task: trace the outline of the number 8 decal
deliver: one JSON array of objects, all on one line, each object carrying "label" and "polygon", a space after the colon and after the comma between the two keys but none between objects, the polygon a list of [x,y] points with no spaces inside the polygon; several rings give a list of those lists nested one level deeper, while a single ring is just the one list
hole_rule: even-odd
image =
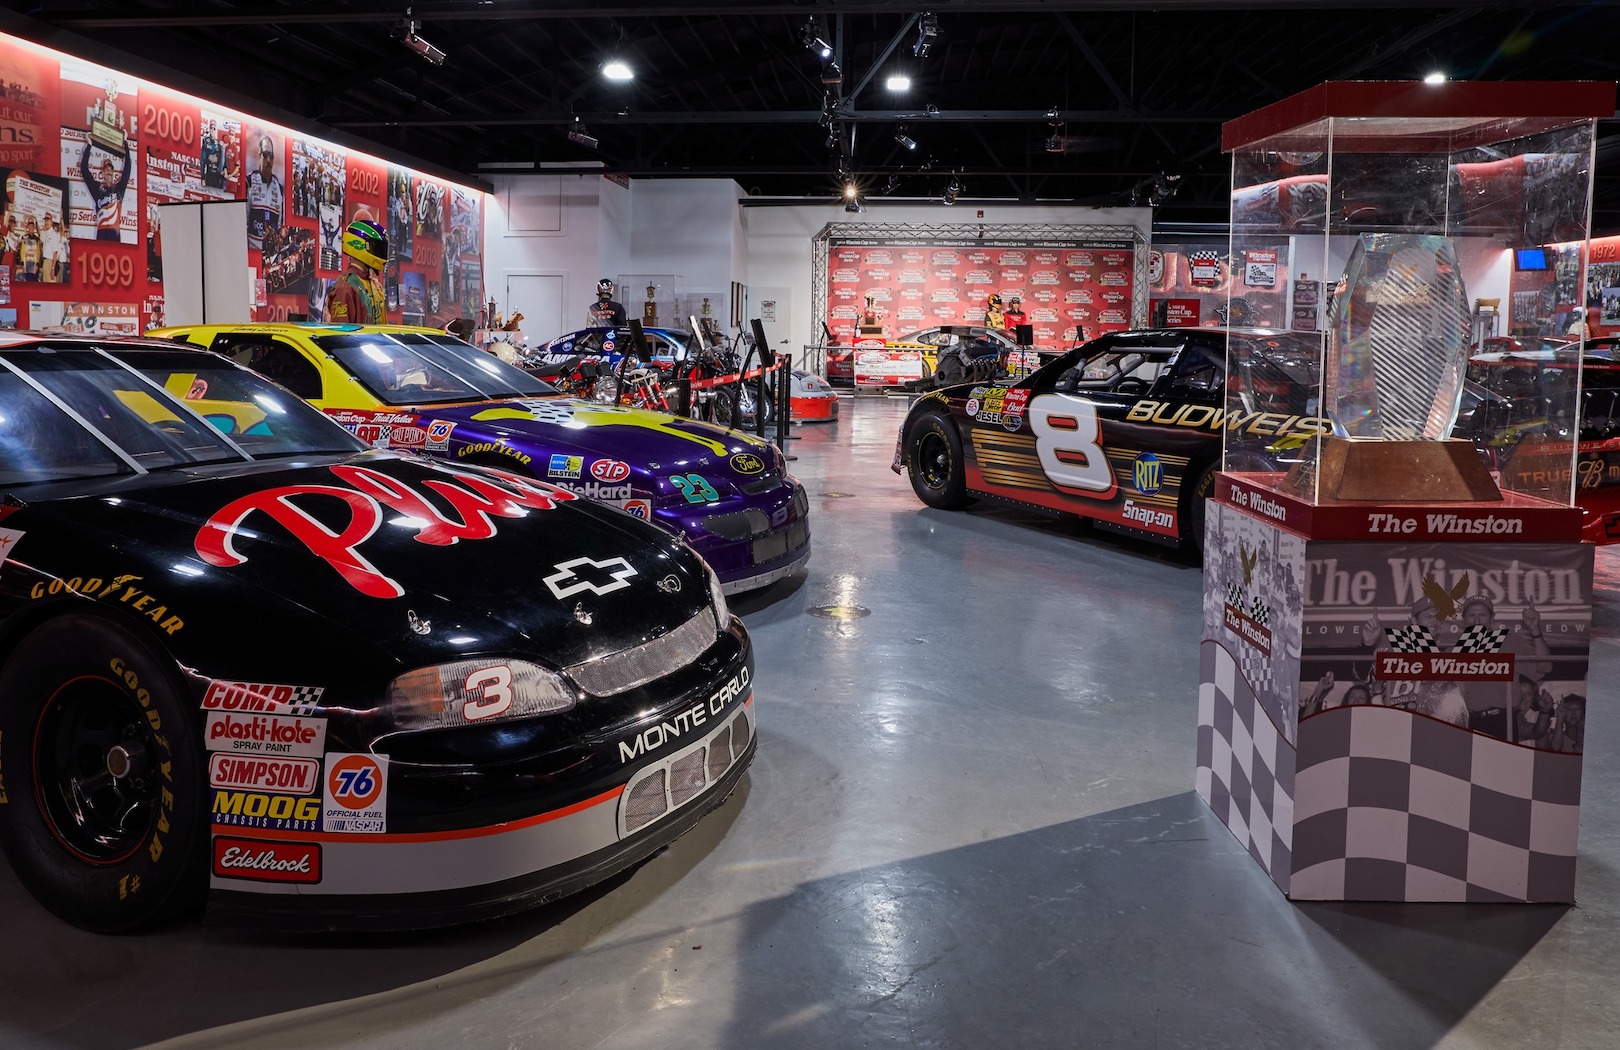
[{"label": "number 8 decal", "polygon": [[1028,414],[1031,428],[1035,435],[1038,459],[1049,480],[1057,487],[1096,499],[1109,499],[1116,493],[1116,482],[1100,442],[1100,423],[1093,403],[1071,395],[1050,394],[1037,397],[1030,403]]}]

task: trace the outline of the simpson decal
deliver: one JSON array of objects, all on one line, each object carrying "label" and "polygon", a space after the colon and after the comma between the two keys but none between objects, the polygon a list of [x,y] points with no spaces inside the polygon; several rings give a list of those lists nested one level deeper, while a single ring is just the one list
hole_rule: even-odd
[{"label": "simpson decal", "polygon": [[209,762],[210,787],[271,791],[302,795],[314,794],[321,789],[320,764],[316,759],[299,758],[248,757],[214,752]]}]

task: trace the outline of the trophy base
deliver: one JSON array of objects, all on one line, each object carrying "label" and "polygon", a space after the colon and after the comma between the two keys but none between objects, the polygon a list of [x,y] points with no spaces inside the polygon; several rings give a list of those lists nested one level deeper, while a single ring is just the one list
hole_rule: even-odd
[{"label": "trophy base", "polygon": [[1305,461],[1293,466],[1279,488],[1307,499],[1383,502],[1462,502],[1501,501],[1503,496],[1472,443],[1465,440],[1360,440],[1331,436],[1323,438],[1318,462]]},{"label": "trophy base", "polygon": [[882,325],[863,325],[858,327],[858,336],[861,338],[884,338],[884,330]]}]

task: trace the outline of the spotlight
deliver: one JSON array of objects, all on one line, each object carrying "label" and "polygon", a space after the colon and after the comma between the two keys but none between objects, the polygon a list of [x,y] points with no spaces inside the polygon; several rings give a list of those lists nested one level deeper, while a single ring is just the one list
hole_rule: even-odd
[{"label": "spotlight", "polygon": [[1179,174],[1161,174],[1153,180],[1152,188],[1147,195],[1147,203],[1153,207],[1160,207],[1176,196],[1181,178]]},{"label": "spotlight", "polygon": [[898,130],[895,136],[895,140],[899,145],[908,150],[915,150],[917,147],[917,142],[907,134],[908,127],[902,125]]},{"label": "spotlight", "polygon": [[897,74],[886,77],[885,86],[887,90],[896,91],[904,91],[909,89],[911,85],[911,81],[909,77],[902,74]]},{"label": "spotlight", "polygon": [[1061,136],[1055,131],[1047,137],[1044,143],[1044,148],[1046,152],[1056,154],[1061,154],[1065,152],[1065,147]]},{"label": "spotlight", "polygon": [[1445,73],[1438,71],[1433,71],[1424,76],[1423,82],[1428,85],[1440,85],[1446,83],[1447,77]]},{"label": "spotlight", "polygon": [[1058,119],[1060,114],[1058,107],[1052,105],[1046,113],[1046,119],[1054,121]]},{"label": "spotlight", "polygon": [[859,213],[864,210],[863,206],[857,198],[850,196],[845,203],[844,210],[848,213]]},{"label": "spotlight", "polygon": [[416,34],[421,24],[413,19],[408,18],[399,24],[396,30],[403,45],[429,62],[436,65],[442,65],[445,59],[445,53]]},{"label": "spotlight", "polygon": [[935,104],[930,103],[926,105],[925,110],[927,116],[932,117],[937,117],[940,115],[940,111]]},{"label": "spotlight", "polygon": [[852,201],[856,199],[858,195],[858,189],[856,185],[853,181],[847,181],[844,190],[844,195],[846,199]]},{"label": "spotlight", "polygon": [[948,205],[954,204],[963,190],[958,178],[953,174],[950,182],[947,186],[942,197],[942,203]]},{"label": "spotlight", "polygon": [[919,59],[927,56],[934,40],[939,32],[937,17],[931,12],[924,12],[920,15],[918,26],[919,33],[918,38],[913,47],[913,55]]},{"label": "spotlight", "polygon": [[587,128],[577,117],[573,124],[566,133],[566,138],[570,141],[594,149],[598,148],[599,140],[589,134]]},{"label": "spotlight", "polygon": [[899,181],[898,176],[894,174],[889,174],[886,179],[881,192],[885,195],[892,195],[898,187]]},{"label": "spotlight", "polygon": [[602,69],[602,73],[607,79],[617,81],[627,81],[633,79],[634,73],[624,61],[615,59],[605,64]]},{"label": "spotlight", "polygon": [[843,79],[841,69],[836,62],[829,61],[824,64],[821,74],[821,84],[830,86],[841,84]]}]

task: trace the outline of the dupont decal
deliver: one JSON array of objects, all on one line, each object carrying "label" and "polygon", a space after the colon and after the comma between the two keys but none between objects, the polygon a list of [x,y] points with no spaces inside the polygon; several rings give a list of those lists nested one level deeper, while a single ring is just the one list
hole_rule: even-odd
[{"label": "dupont decal", "polygon": [[456,422],[435,420],[428,424],[426,431],[426,450],[442,452],[447,450],[450,436],[456,426]]},{"label": "dupont decal", "polygon": [[765,470],[765,464],[762,458],[752,453],[740,453],[731,457],[730,462],[732,469],[742,474],[751,475],[760,473]]},{"label": "dupont decal", "polygon": [[224,711],[209,711],[206,717],[205,740],[206,750],[258,755],[318,757],[324,753],[327,725],[324,718],[254,714]]},{"label": "dupont decal", "polygon": [[[200,529],[194,543],[198,556],[213,566],[232,567],[246,563],[248,555],[236,549],[237,538],[245,533],[244,522],[256,514],[268,516],[332,568],[352,587],[373,598],[395,598],[405,594],[401,586],[366,559],[357,549],[382,526],[384,506],[405,517],[417,531],[415,541],[436,547],[489,538],[497,533],[494,518],[517,518],[532,510],[551,510],[559,503],[580,498],[568,491],[505,473],[498,479],[442,467],[435,468],[446,477],[431,480],[432,491],[451,506],[448,513],[404,482],[374,468],[340,464],[330,468],[335,477],[349,486],[299,485],[268,489],[239,498],[213,514]],[[332,515],[334,498],[347,506],[347,520]],[[318,506],[325,513],[319,518],[312,512]]]},{"label": "dupont decal", "polygon": [[632,468],[626,463],[621,461],[609,459],[599,459],[591,464],[590,471],[593,478],[606,483],[614,483],[622,481],[629,477]]},{"label": "dupont decal", "polygon": [[211,816],[215,825],[316,832],[320,827],[321,805],[317,797],[228,789],[214,789]]},{"label": "dupont decal", "polygon": [[583,457],[561,454],[552,454],[549,459],[547,473],[548,477],[575,479],[579,478],[583,469]]},{"label": "dupont decal", "polygon": [[543,579],[556,598],[561,599],[588,590],[597,595],[604,595],[629,586],[629,579],[637,574],[637,570],[621,557],[600,561],[587,557],[579,557],[553,566],[553,573]]},{"label": "dupont decal", "polygon": [[251,757],[214,752],[210,759],[209,774],[210,787],[218,788],[281,792],[299,795],[313,795],[321,789],[320,761],[306,758]]},{"label": "dupont decal", "polygon": [[220,836],[213,839],[213,873],[216,877],[273,882],[318,883],[321,879],[321,847],[314,843],[272,842]]},{"label": "dupont decal", "polygon": [[212,681],[205,693],[202,702],[202,709],[287,714],[309,714],[317,708],[324,689],[318,686],[302,686],[224,681]]},{"label": "dupont decal", "polygon": [[121,604],[149,619],[168,634],[173,635],[184,626],[184,619],[170,614],[167,605],[136,584],[143,582],[143,576],[129,574],[113,577],[105,581],[99,577],[80,577],[60,578],[35,583],[30,591],[30,598],[37,599],[58,596],[67,593],[76,593],[88,598]]},{"label": "dupont decal", "polygon": [[386,832],[387,760],[384,756],[349,753],[333,753],[327,755],[321,811],[324,830],[333,833],[360,834],[380,834]]}]

